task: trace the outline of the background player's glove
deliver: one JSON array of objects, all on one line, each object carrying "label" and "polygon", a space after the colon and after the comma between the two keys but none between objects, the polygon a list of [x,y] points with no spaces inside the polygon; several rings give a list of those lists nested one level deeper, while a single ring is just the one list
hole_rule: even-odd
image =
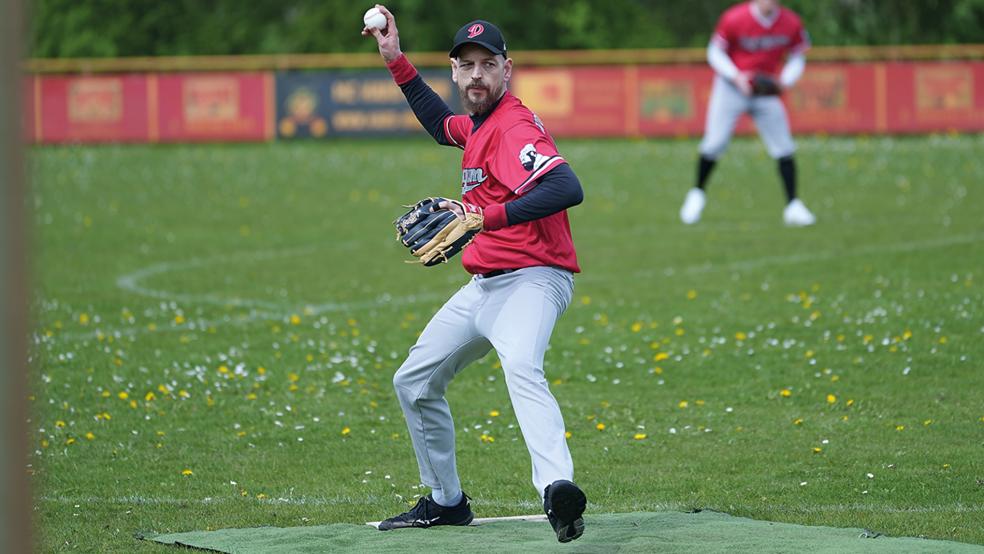
[{"label": "background player's glove", "polygon": [[398,238],[424,266],[431,266],[445,262],[469,244],[483,227],[484,219],[481,208],[460,201],[437,197],[430,197],[416,203],[403,215],[394,221]]},{"label": "background player's glove", "polygon": [[759,73],[755,75],[750,79],[752,94],[757,96],[778,95],[782,93],[782,88],[776,79],[766,74]]}]

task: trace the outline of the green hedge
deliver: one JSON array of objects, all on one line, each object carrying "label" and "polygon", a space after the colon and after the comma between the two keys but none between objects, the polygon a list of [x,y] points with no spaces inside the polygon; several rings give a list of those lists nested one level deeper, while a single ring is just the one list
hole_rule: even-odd
[{"label": "green hedge", "polygon": [[[373,51],[374,42],[360,35],[362,13],[371,6],[346,0],[88,0],[37,0],[33,6],[29,51],[34,58],[352,52]],[[486,1],[436,0],[395,0],[388,5],[397,16],[405,51],[440,51],[446,49],[456,28],[473,18],[489,19],[502,27],[512,48],[525,50],[568,49],[693,47],[706,45],[719,14],[735,0],[579,0],[557,1],[506,0]],[[977,43],[984,41],[984,0],[787,0],[785,4],[801,13],[816,45],[855,45]]]}]

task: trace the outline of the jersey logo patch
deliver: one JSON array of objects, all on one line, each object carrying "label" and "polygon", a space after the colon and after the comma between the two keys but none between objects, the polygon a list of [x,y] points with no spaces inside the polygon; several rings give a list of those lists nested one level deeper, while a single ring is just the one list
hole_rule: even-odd
[{"label": "jersey logo patch", "polygon": [[747,36],[739,37],[739,42],[742,48],[749,52],[753,52],[777,49],[786,47],[791,42],[790,37],[782,35],[765,35],[761,36]]},{"label": "jersey logo patch", "polygon": [[522,149],[519,155],[519,160],[523,167],[527,171],[533,171],[543,166],[550,158],[542,155],[537,152],[533,144],[526,144]]},{"label": "jersey logo patch", "polygon": [[462,172],[462,195],[476,188],[487,180],[487,175],[484,174],[483,168],[464,168]]}]

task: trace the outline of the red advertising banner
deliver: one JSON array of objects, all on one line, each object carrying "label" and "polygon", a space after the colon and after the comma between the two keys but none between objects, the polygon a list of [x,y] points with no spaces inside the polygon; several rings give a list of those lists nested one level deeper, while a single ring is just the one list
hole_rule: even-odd
[{"label": "red advertising banner", "polygon": [[[844,134],[869,133],[916,133],[949,131],[984,132],[984,63],[953,62],[949,63],[871,63],[867,64],[811,63],[798,84],[784,96],[794,132]],[[512,86],[524,103],[539,115],[555,136],[698,136],[702,133],[713,77],[710,67],[697,65],[670,66],[581,67],[549,69],[543,68],[516,69]],[[748,133],[754,130],[749,118],[743,118],[738,125],[738,133]]]},{"label": "red advertising banner", "polygon": [[[297,125],[315,105],[304,104],[324,96],[321,108],[335,114],[310,130],[310,137],[373,133],[405,133],[418,128],[387,74],[379,78],[327,71],[275,77],[269,72],[180,73],[65,76],[34,75],[23,79],[25,137],[34,143],[249,141],[272,140],[276,137],[278,96],[282,108],[293,112],[282,114],[281,134],[293,137],[289,124]],[[839,134],[878,133],[984,132],[984,61],[934,62],[810,63],[800,82],[784,96],[794,132]],[[516,68],[511,86],[519,98],[542,118],[552,134],[559,137],[610,137],[701,136],[714,74],[706,64],[670,65],[644,65]],[[749,118],[740,120],[738,133],[755,132]],[[301,97],[294,88],[311,85]]]},{"label": "red advertising banner", "polygon": [[166,142],[201,141],[263,141],[273,137],[273,96],[272,75],[265,73],[188,73],[151,76],[152,88],[157,93],[151,95],[151,102],[157,115],[156,125],[151,128],[151,139]]},{"label": "red advertising banner", "polygon": [[897,63],[885,65],[886,99],[888,129],[893,132],[908,132],[984,130],[984,64],[958,63]]},{"label": "red advertising banner", "polygon": [[40,99],[34,96],[35,105],[40,121],[35,127],[35,141],[47,143],[85,142],[146,142],[148,137],[147,78],[143,75],[100,75],[96,76],[51,76],[39,77]]}]

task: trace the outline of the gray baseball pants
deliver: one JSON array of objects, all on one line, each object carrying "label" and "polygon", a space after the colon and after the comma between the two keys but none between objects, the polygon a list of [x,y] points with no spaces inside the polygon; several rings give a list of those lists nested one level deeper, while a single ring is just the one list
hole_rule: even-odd
[{"label": "gray baseball pants", "polygon": [[735,85],[719,75],[715,75],[706,116],[704,135],[699,147],[699,153],[707,159],[716,160],[725,151],[730,141],[739,118],[742,114],[747,113],[751,116],[770,156],[774,159],[786,157],[796,152],[785,107],[779,96],[745,96]]},{"label": "gray baseball pants", "polygon": [[471,362],[483,357],[492,347],[496,350],[502,365],[511,402],[532,460],[532,481],[541,497],[546,486],[559,479],[573,480],[573,464],[566,440],[564,423],[558,403],[549,390],[543,369],[543,359],[555,323],[570,303],[573,293],[573,276],[570,272],[550,267],[529,267],[492,278],[474,277],[444,304],[427,325],[392,380],[405,416],[419,466],[421,482],[432,489],[432,495],[439,504],[456,498],[461,487],[456,467],[454,425],[445,392],[453,377]]}]

